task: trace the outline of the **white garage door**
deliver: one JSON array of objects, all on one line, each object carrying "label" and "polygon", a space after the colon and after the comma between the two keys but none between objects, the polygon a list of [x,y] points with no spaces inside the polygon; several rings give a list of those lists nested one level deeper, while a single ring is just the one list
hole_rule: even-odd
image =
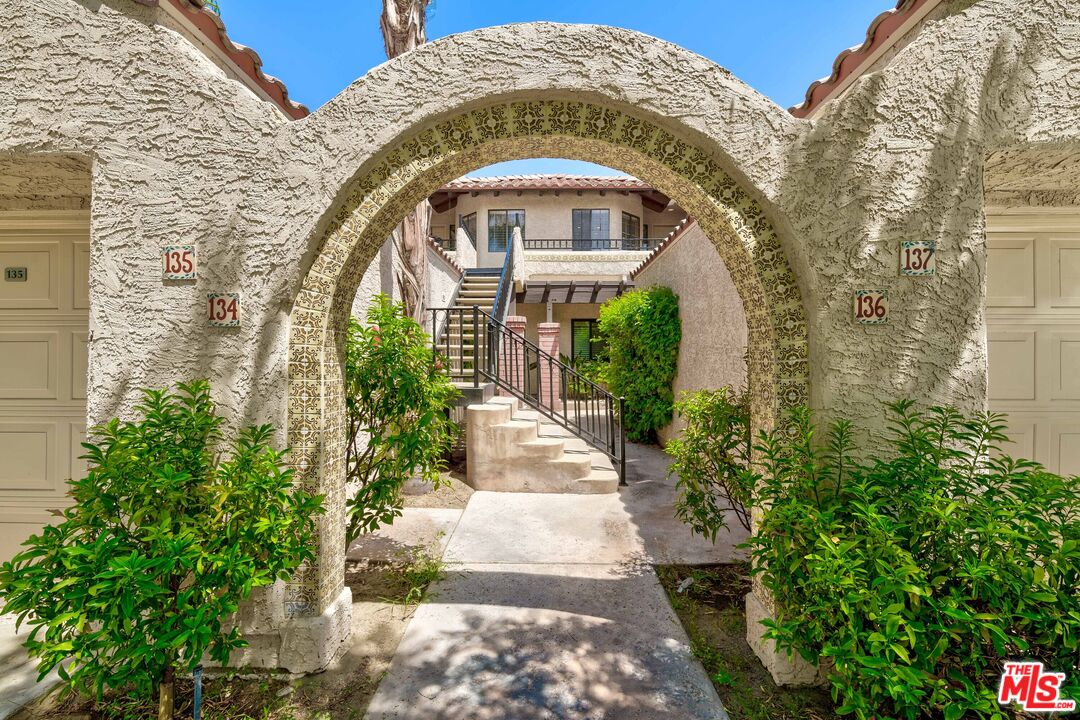
[{"label": "white garage door", "polygon": [[987,212],[988,261],[987,311],[989,362],[989,393],[991,410],[1008,413],[1013,444],[1009,453],[1041,461],[1050,471],[1069,475],[1080,474],[1080,209],[1044,208]]},{"label": "white garage door", "polygon": [[83,471],[81,443],[85,437],[88,321],[89,219],[85,213],[0,213],[0,432],[0,559],[9,559],[26,537],[50,521],[49,509],[65,506],[66,480]]}]

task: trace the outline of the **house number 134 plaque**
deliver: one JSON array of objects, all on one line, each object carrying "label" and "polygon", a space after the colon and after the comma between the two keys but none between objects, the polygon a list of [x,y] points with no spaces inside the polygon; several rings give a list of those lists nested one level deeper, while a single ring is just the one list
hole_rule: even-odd
[{"label": "house number 134 plaque", "polygon": [[236,293],[211,293],[207,294],[208,302],[208,325],[214,327],[235,327],[241,325],[240,295]]}]

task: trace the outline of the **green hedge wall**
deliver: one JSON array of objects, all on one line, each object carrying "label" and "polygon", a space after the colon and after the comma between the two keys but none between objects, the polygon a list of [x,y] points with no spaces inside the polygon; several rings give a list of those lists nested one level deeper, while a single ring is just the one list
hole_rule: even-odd
[{"label": "green hedge wall", "polygon": [[672,422],[674,401],[672,385],[676,373],[681,331],[677,296],[668,288],[656,286],[628,292],[603,304],[599,316],[599,327],[608,361],[602,372],[602,379],[614,395],[626,397],[625,417],[624,421],[628,438],[636,442],[654,442],[659,429]]}]

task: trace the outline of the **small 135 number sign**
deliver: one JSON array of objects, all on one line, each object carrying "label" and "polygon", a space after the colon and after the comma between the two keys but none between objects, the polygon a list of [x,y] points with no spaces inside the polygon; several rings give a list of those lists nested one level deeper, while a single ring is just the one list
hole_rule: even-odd
[{"label": "small 135 number sign", "polygon": [[208,325],[215,327],[235,327],[241,324],[240,294],[236,293],[210,293],[207,295],[208,301]]},{"label": "small 135 number sign", "polygon": [[889,306],[888,291],[883,289],[872,289],[868,290],[859,290],[855,292],[854,301],[854,315],[856,323],[865,324],[883,324],[888,322]]},{"label": "small 135 number sign", "polygon": [[164,246],[162,250],[163,280],[188,280],[195,279],[197,271],[195,245],[181,245],[179,246]]},{"label": "small 135 number sign", "polygon": [[900,271],[902,275],[913,276],[923,276],[936,275],[936,241],[901,241],[900,256]]}]

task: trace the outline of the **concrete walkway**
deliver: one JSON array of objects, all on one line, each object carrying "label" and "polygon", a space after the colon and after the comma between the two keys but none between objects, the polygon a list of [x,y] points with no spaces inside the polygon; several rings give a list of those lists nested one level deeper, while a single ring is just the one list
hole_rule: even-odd
[{"label": "concrete walkway", "polygon": [[730,561],[745,533],[735,531],[713,545],[694,537],[673,516],[674,482],[665,478],[667,461],[655,448],[632,447],[628,472],[630,486],[613,495],[561,495],[476,492],[446,543],[445,558],[451,564],[448,578],[433,588],[433,597],[419,607],[367,712],[368,720],[412,719],[437,720],[622,720],[672,718],[723,720],[727,717],[706,674],[690,652],[687,639],[651,567],[652,563],[701,563]]},{"label": "concrete walkway", "polygon": [[28,657],[22,644],[30,631],[29,626],[23,626],[17,634],[15,626],[15,617],[10,615],[0,615],[0,720],[10,716],[57,683],[60,679],[54,670],[41,683],[37,682],[37,662]]}]

